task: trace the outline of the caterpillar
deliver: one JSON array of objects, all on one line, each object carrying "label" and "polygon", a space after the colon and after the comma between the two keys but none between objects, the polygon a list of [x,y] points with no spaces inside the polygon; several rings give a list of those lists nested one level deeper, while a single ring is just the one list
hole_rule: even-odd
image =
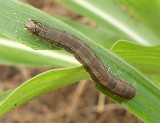
[{"label": "caterpillar", "polygon": [[27,31],[38,38],[44,40],[44,41],[52,46],[57,46],[55,47],[61,48],[65,50],[74,55],[77,60],[83,65],[86,70],[90,75],[93,80],[103,89],[107,91],[113,95],[120,98],[128,100],[133,98],[135,96],[136,92],[135,88],[130,84],[119,79],[110,74],[106,67],[104,66],[102,62],[92,50],[89,46],[76,37],[72,35],[67,33],[68,32],[63,31],[53,28],[48,27],[34,20],[29,20],[25,22],[24,26]]}]

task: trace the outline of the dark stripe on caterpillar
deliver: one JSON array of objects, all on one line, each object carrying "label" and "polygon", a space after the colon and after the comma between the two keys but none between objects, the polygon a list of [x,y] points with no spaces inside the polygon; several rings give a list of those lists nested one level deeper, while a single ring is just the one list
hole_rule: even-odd
[{"label": "dark stripe on caterpillar", "polygon": [[62,48],[74,55],[77,60],[81,63],[82,63],[87,72],[88,72],[93,80],[103,89],[107,91],[113,95],[123,99],[127,99],[128,100],[134,97],[136,93],[136,91],[134,87],[132,85],[117,78],[116,78],[108,72],[107,68],[105,67],[101,61],[88,45],[83,42],[79,39],[74,36],[67,33],[68,32],[63,31],[53,28],[48,27],[34,20],[28,20],[24,25],[27,31],[32,34],[36,36],[39,39],[41,39],[52,46],[53,45],[57,47]]}]

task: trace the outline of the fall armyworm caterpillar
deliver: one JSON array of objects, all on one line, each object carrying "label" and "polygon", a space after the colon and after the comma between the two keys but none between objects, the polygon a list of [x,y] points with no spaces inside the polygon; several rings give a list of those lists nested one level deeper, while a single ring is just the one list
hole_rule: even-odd
[{"label": "fall armyworm caterpillar", "polygon": [[116,78],[108,72],[106,67],[105,67],[101,61],[87,44],[86,44],[79,39],[74,36],[67,33],[68,32],[61,31],[57,29],[48,27],[34,20],[29,20],[24,24],[26,29],[29,33],[30,33],[34,35],[38,38],[43,40],[52,46],[53,45],[64,49],[74,55],[77,60],[81,63],[82,63],[87,72],[91,75],[91,77],[100,87],[109,92],[113,95],[121,98],[129,100],[135,96],[136,91],[134,87],[128,83]]}]

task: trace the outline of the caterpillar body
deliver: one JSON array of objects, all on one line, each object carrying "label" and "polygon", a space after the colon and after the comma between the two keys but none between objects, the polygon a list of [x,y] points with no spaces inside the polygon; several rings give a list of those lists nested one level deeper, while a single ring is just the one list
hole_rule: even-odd
[{"label": "caterpillar body", "polygon": [[43,40],[47,43],[63,49],[74,55],[77,60],[82,64],[91,77],[98,85],[99,86],[113,95],[118,97],[124,99],[128,100],[133,98],[135,96],[136,92],[135,88],[130,84],[119,79],[110,74],[106,67],[105,67],[101,61],[88,45],[83,42],[79,39],[74,36],[69,34],[66,32],[53,28],[48,27],[34,20],[28,20],[24,25],[27,31],[32,34],[36,36],[38,38]]}]

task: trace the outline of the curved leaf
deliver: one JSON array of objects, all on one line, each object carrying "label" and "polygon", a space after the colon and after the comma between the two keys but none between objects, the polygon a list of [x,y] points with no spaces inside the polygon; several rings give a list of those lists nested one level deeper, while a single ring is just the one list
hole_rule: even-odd
[{"label": "curved leaf", "polygon": [[119,55],[134,66],[138,68],[140,70],[146,73],[154,74],[159,75],[160,75],[160,46],[148,47],[132,43],[125,41],[119,41],[113,46],[112,51]]},{"label": "curved leaf", "polygon": [[[85,70],[81,67],[74,67],[76,68],[63,69],[51,70],[38,75],[35,77],[27,81],[23,84],[17,88],[13,91],[8,91],[4,93],[7,95],[3,100],[3,102],[1,99],[0,106],[0,116],[1,116],[11,110],[27,102],[28,101],[41,95],[49,92],[62,87],[73,83],[74,82],[85,78],[88,77],[88,74],[83,71]],[[10,93],[9,95],[7,94]],[[1,98],[2,100],[2,95]]]},{"label": "curved leaf", "polygon": [[[69,1],[63,0],[57,0],[59,1],[70,8],[71,9],[85,16],[90,18],[91,20],[95,21],[97,25],[101,26],[101,28],[112,31],[118,34],[124,35],[124,34],[131,38],[132,40],[139,43],[144,45],[151,46],[155,45],[160,44],[159,36],[153,32],[153,30],[149,28],[145,25],[139,21],[138,17],[134,15],[134,16],[128,11],[124,10],[124,6],[118,1],[120,0],[95,0],[97,1],[89,0],[73,0]],[[145,2],[149,5],[150,5],[154,2],[152,1],[150,2]],[[145,8],[145,5],[144,7],[142,3],[141,6],[141,7]],[[138,3],[140,1],[134,1]],[[153,17],[156,19],[156,16]],[[120,39],[122,39],[121,36]]]}]

